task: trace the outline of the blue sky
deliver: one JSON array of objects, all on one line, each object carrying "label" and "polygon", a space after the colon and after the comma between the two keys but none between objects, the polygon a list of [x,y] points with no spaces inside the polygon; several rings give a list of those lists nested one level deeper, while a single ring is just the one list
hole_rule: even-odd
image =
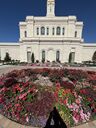
[{"label": "blue sky", "polygon": [[[19,21],[24,21],[26,17],[26,16],[30,15],[39,16],[45,16],[46,14],[46,0],[0,0],[0,42],[14,42],[19,40]],[[85,42],[94,43],[96,43],[96,0],[56,0],[56,15],[59,16],[63,16],[76,15],[78,19],[78,21],[82,21],[84,22],[83,37],[85,40]]]}]

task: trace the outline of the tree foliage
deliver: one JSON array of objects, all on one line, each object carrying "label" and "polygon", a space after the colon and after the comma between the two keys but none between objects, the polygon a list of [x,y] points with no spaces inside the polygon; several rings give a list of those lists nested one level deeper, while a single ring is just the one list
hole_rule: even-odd
[{"label": "tree foliage", "polygon": [[96,61],[96,50],[95,53],[93,55],[92,60],[95,61]]},{"label": "tree foliage", "polygon": [[32,53],[31,60],[33,64],[35,61],[34,53]]},{"label": "tree foliage", "polygon": [[4,59],[5,62],[10,62],[11,61],[11,57],[10,57],[8,52],[7,51]]}]

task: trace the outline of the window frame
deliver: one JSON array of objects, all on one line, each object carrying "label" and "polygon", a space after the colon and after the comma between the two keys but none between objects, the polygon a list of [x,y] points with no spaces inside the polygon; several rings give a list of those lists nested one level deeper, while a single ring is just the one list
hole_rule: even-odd
[{"label": "window frame", "polygon": [[60,60],[60,51],[58,49],[56,52],[56,61],[59,62]]},{"label": "window frame", "polygon": [[61,27],[58,26],[56,30],[56,35],[61,35]]},{"label": "window frame", "polygon": [[45,34],[49,35],[49,27],[47,27],[47,33]]},{"label": "window frame", "polygon": [[41,35],[45,35],[45,27],[41,27]]},{"label": "window frame", "polygon": [[62,31],[62,35],[65,35],[65,28],[63,26]]},{"label": "window frame", "polygon": [[55,28],[53,26],[52,31],[52,35],[55,35]]},{"label": "window frame", "polygon": [[45,62],[46,54],[45,50],[42,50],[42,61]]},{"label": "window frame", "polygon": [[79,32],[75,31],[75,38],[77,38],[77,33]]},{"label": "window frame", "polygon": [[26,39],[27,35],[27,31],[24,31],[24,36]]},{"label": "window frame", "polygon": [[39,35],[39,27],[37,27],[37,35]]}]

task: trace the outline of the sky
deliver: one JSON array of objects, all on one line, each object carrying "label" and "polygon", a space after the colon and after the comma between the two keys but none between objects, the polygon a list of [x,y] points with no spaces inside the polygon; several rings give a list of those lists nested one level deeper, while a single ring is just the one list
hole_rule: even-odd
[{"label": "sky", "polygon": [[[46,14],[46,1],[48,0],[0,0],[0,42],[18,42],[19,40],[19,22],[25,20],[26,16],[45,16]],[[66,16],[73,15],[77,16],[78,21],[82,21],[84,22],[83,37],[86,43],[96,43],[96,0],[56,0],[56,8],[55,12],[56,16]]]}]

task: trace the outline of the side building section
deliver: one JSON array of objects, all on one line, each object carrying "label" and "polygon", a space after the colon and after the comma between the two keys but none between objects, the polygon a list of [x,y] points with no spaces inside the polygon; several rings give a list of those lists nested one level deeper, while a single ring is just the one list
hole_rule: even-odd
[{"label": "side building section", "polygon": [[[94,54],[96,56],[96,43],[86,43],[82,44],[82,61],[93,61],[94,59]],[[95,58],[96,58],[96,57],[95,57]]]},{"label": "side building section", "polygon": [[12,42],[10,43],[6,43],[8,42],[4,43],[4,41],[2,44],[0,41],[0,59],[3,60],[4,60],[4,59],[6,55],[6,53],[10,53],[9,54],[11,58],[11,60],[20,60],[20,47],[19,43]]},{"label": "side building section", "polygon": [[54,61],[61,61],[62,63],[66,62],[75,63],[73,62],[82,63],[84,61],[92,61],[94,56],[95,54],[96,56],[96,44],[94,43],[86,44],[88,43],[81,43],[81,44],[78,42],[71,43],[72,39],[69,43],[66,39],[66,41],[59,40],[61,39],[55,40],[50,41],[46,40],[46,45],[45,42],[45,38],[44,40],[36,41],[37,40],[29,41],[29,40],[23,43],[0,43],[0,60],[4,60],[6,53],[10,53],[9,54],[12,60],[20,60],[22,62],[26,62],[30,63],[31,61],[31,57],[33,52],[34,53],[35,61],[38,60],[40,62],[42,62],[42,60],[46,62],[47,60],[51,62]]}]

